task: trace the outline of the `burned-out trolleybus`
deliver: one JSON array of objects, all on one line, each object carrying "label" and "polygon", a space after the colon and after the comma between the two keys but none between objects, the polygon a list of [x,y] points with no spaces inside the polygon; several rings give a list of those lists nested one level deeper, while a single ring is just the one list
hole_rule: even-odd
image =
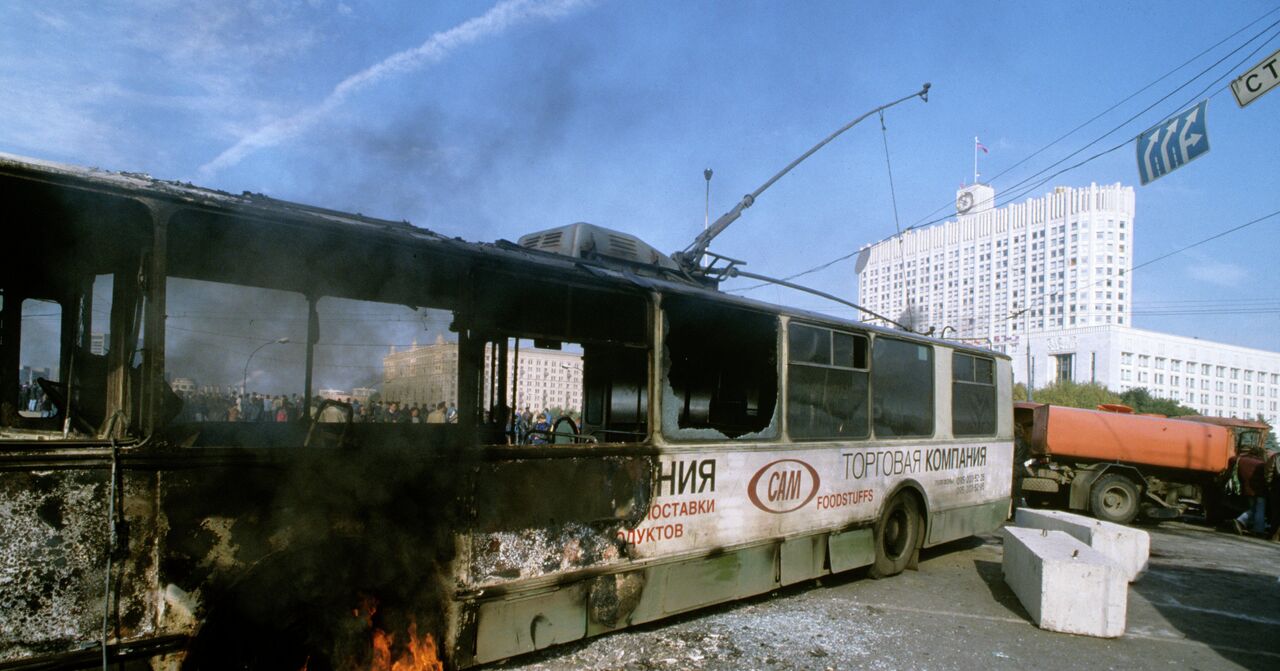
[{"label": "burned-out trolleybus", "polygon": [[[80,668],[120,662],[151,669],[387,669],[388,659],[465,668],[860,567],[888,577],[911,565],[920,548],[995,529],[1008,514],[1013,449],[1009,360],[991,351],[726,295],[633,237],[583,224],[547,230],[514,243],[472,244],[401,223],[153,179],[0,156],[0,204],[8,222],[0,272],[0,668]],[[578,396],[579,426],[522,445],[511,439],[510,415],[557,392]],[[448,401],[448,420],[390,421],[415,393],[422,407]],[[535,352],[559,352],[570,360],[560,364]],[[346,392],[316,404],[322,388]]]}]

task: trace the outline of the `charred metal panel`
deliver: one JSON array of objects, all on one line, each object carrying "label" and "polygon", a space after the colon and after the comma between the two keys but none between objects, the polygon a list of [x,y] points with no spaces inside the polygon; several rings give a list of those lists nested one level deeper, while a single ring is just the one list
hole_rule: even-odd
[{"label": "charred metal panel", "polygon": [[[211,465],[166,473],[162,499],[165,532],[162,574],[166,581],[188,593],[206,586],[215,590],[228,588],[246,569],[285,550],[300,551],[304,548],[323,548],[341,538],[358,538],[374,553],[387,535],[398,534],[412,536],[424,549],[449,545],[449,511],[457,495],[455,474],[441,467],[440,457],[398,451],[313,449],[309,451],[283,450],[278,454],[259,452],[254,462]],[[425,552],[419,561],[430,562]]]},{"label": "charred metal panel", "polygon": [[616,563],[624,557],[625,545],[616,535],[621,523],[592,525],[569,523],[512,532],[477,533],[470,536],[470,581],[473,586],[480,586],[591,567],[605,566]]},{"label": "charred metal panel", "polygon": [[480,469],[475,490],[475,531],[470,535],[469,550],[470,561],[465,582],[478,586],[615,563],[625,558],[625,545],[618,537],[618,532],[625,524],[635,524],[644,515],[650,497],[654,458],[616,456],[518,460],[487,464]]},{"label": "charred metal panel", "polygon": [[[647,340],[647,296],[637,292],[625,292],[569,285],[565,276],[548,282],[545,273],[513,274],[510,267],[480,267],[475,272],[476,294],[471,316],[473,327],[482,331],[517,332],[527,335],[578,342],[602,342],[644,344]],[[539,310],[527,309],[530,304],[538,304]]]},{"label": "charred metal panel", "polygon": [[[5,522],[0,538],[0,661],[75,650],[100,640],[104,615],[107,559],[112,525],[109,520],[110,470],[90,469],[0,472],[0,518]],[[126,473],[121,477],[115,531],[117,547],[112,560],[110,638],[114,640],[134,638],[154,632],[155,578],[154,549],[155,478],[150,473]]]},{"label": "charred metal panel", "polygon": [[0,473],[0,518],[5,521],[0,540],[0,662],[28,655],[67,651],[98,637],[103,606],[107,534],[107,472]]},{"label": "charred metal panel", "polygon": [[271,521],[271,502],[282,474],[275,468],[241,466],[237,467],[212,467],[166,472],[162,483],[163,537],[160,567],[168,624],[191,629],[204,613],[204,598],[209,590],[224,589],[249,566],[284,546],[285,537],[274,537]]},{"label": "charred metal panel", "polygon": [[644,571],[631,571],[631,572],[598,576],[591,581],[589,590],[588,605],[589,624],[594,625],[603,630],[613,628],[625,624],[639,603],[646,583],[646,575]]},{"label": "charred metal panel", "polygon": [[512,531],[577,523],[607,522],[621,520],[639,520],[647,510],[652,475],[656,462],[655,458],[647,456],[619,457],[579,457],[519,460],[485,464],[477,475],[475,502],[476,530],[480,532]]}]

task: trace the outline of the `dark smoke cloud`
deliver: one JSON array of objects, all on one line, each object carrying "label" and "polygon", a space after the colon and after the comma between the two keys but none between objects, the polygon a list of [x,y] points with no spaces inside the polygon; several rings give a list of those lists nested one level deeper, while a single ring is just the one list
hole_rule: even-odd
[{"label": "dark smoke cloud", "polygon": [[[597,47],[592,41],[552,27],[514,34],[508,46],[513,67],[504,77],[477,90],[453,92],[433,87],[439,75],[433,70],[395,84],[406,87],[404,105],[360,113],[354,100],[342,114],[279,154],[290,171],[280,182],[293,185],[269,195],[341,210],[400,220],[471,240],[492,240],[564,222],[547,222],[534,212],[527,222],[496,221],[492,200],[519,201],[525,194],[515,189],[535,189],[552,178],[538,175],[565,144],[575,142],[575,130],[586,127],[622,137],[639,124],[646,113],[623,83],[598,71]],[[246,293],[188,285],[186,297],[171,297],[170,314],[180,314],[183,300],[194,310],[245,315],[241,320],[217,322],[169,321],[170,373],[218,384],[239,383],[246,356],[260,343],[287,336],[292,344],[268,346],[254,357],[251,376],[259,369],[264,391],[289,394],[300,388],[306,331],[305,303],[299,296],[257,290]],[[402,306],[353,305],[327,298],[320,303],[322,343],[352,343],[363,346],[318,348],[315,388],[377,386],[382,377],[381,362],[391,345],[428,344],[441,334],[450,339],[448,314],[415,315]],[[441,99],[449,94],[476,97],[480,112],[466,118],[445,113]],[[326,312],[394,314],[403,321],[387,322],[326,319]],[[176,327],[235,333],[252,339],[219,338],[181,331]],[[253,320],[251,316],[267,313],[290,318],[286,321]],[[597,148],[606,161],[625,162],[625,156],[608,156],[612,147]],[[581,195],[565,193],[566,202]]]},{"label": "dark smoke cloud", "polygon": [[[523,36],[511,47],[519,66],[483,90],[457,93],[430,88],[430,75],[405,85],[422,91],[406,91],[404,108],[339,119],[315,133],[326,141],[298,151],[304,155],[290,163],[305,167],[290,197],[385,218],[409,220],[417,225],[475,240],[489,240],[510,230],[512,222],[494,222],[489,200],[520,201],[522,194],[514,189],[537,189],[550,179],[544,175],[547,163],[558,155],[560,146],[575,142],[574,129],[588,127],[626,133],[643,113],[630,103],[622,83],[607,80],[594,70],[597,63],[596,47],[585,40],[567,40],[558,32],[537,31]],[[477,114],[465,117],[446,114],[439,100],[447,95],[468,95],[477,99]],[[546,49],[547,40],[556,40],[556,49]],[[577,194],[565,194],[566,201]]]}]

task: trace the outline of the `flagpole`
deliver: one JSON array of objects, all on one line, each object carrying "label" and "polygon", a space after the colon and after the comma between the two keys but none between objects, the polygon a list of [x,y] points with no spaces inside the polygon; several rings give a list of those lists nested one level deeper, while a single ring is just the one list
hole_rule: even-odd
[{"label": "flagpole", "polygon": [[974,145],[973,149],[974,157],[974,184],[977,184],[979,176],[978,169],[978,159],[977,155],[979,139],[976,135],[974,138]]}]

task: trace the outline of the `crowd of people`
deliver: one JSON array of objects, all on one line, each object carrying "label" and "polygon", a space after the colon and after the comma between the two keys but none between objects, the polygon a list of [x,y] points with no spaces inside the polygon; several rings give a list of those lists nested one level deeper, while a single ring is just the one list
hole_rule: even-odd
[{"label": "crowd of people", "polygon": [[[299,420],[304,414],[305,403],[300,395],[271,395],[254,392],[249,393],[225,392],[221,393],[201,391],[182,393],[183,406],[178,422],[287,422]],[[432,405],[404,404],[396,402],[364,401],[352,399],[353,422],[362,423],[456,423],[458,415],[456,406],[441,402]],[[313,396],[310,403],[312,416],[318,415],[324,397]]]},{"label": "crowd of people", "polygon": [[36,415],[42,417],[49,417],[54,415],[54,407],[51,400],[38,384],[32,382],[28,384],[23,384],[20,388],[20,410],[24,411],[29,415]]},{"label": "crowd of people", "polygon": [[[520,445],[543,445],[552,442],[553,421],[558,415],[552,408],[536,412],[527,407],[522,411],[511,411],[506,422],[506,432],[508,443]],[[570,418],[576,423],[575,413],[569,413]]]},{"label": "crowd of people", "polygon": [[[305,402],[301,395],[203,391],[178,393],[183,402],[177,422],[293,422],[303,419]],[[452,424],[458,421],[457,406],[443,401],[432,404],[404,403],[392,401],[352,399],[351,404],[354,423],[371,423]],[[523,445],[543,445],[551,442],[554,420],[562,414],[553,408],[535,411],[526,406],[523,411],[511,410],[504,425],[508,444]],[[54,410],[51,402],[38,385],[23,385],[21,392],[22,409],[43,416],[53,416]],[[311,417],[319,417],[319,421],[345,421],[345,412],[334,410],[322,410],[325,398],[315,395],[310,401]],[[576,422],[576,411],[568,414]]]}]

